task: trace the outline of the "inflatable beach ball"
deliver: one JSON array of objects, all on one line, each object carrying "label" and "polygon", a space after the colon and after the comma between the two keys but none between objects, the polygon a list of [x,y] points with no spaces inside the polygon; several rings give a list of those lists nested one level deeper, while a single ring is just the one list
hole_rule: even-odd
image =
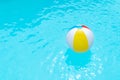
[{"label": "inflatable beach ball", "polygon": [[92,32],[87,26],[83,25],[81,26],[76,26],[70,30],[67,34],[67,42],[70,48],[71,48],[76,52],[84,52],[88,50],[91,46],[93,42],[94,37]]}]

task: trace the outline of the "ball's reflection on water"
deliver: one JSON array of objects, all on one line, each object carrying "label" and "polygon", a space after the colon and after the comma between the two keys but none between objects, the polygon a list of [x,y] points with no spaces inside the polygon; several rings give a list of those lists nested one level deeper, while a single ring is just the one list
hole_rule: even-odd
[{"label": "ball's reflection on water", "polygon": [[77,53],[70,49],[68,49],[65,54],[66,58],[66,62],[68,65],[72,65],[73,66],[77,69],[81,67],[84,67],[90,62],[92,53],[91,52],[90,50],[86,52],[82,53]]}]

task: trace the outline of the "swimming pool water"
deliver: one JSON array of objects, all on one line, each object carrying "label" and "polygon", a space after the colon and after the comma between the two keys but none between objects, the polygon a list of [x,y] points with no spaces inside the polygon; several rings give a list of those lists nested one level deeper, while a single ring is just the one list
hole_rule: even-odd
[{"label": "swimming pool water", "polygon": [[[15,0],[2,0],[0,3],[0,80],[120,80],[120,51],[119,53],[120,47],[120,0],[48,0],[19,0],[21,1]],[[71,28],[78,24],[84,24],[88,26],[92,29],[95,38],[94,43],[90,50],[83,54],[77,54],[70,49],[66,43],[66,34]]]}]

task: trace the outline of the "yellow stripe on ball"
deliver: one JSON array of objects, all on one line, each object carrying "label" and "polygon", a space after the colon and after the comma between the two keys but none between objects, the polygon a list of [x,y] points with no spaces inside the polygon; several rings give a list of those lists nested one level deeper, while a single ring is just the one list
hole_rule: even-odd
[{"label": "yellow stripe on ball", "polygon": [[88,41],[86,36],[82,30],[78,29],[75,34],[74,37],[73,43],[73,47],[74,51],[79,52],[83,52],[88,50],[89,46],[88,45]]}]

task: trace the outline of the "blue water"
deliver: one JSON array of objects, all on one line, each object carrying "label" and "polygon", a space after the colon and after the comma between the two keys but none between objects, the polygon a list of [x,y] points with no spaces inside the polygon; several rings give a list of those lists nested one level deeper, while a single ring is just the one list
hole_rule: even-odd
[{"label": "blue water", "polygon": [[[119,53],[120,47],[120,0],[0,0],[0,80],[120,80],[120,51]],[[66,34],[71,28],[78,24],[84,24],[91,28],[94,34],[95,39],[93,45],[89,51],[83,54],[77,54],[70,49],[66,43]]]}]

